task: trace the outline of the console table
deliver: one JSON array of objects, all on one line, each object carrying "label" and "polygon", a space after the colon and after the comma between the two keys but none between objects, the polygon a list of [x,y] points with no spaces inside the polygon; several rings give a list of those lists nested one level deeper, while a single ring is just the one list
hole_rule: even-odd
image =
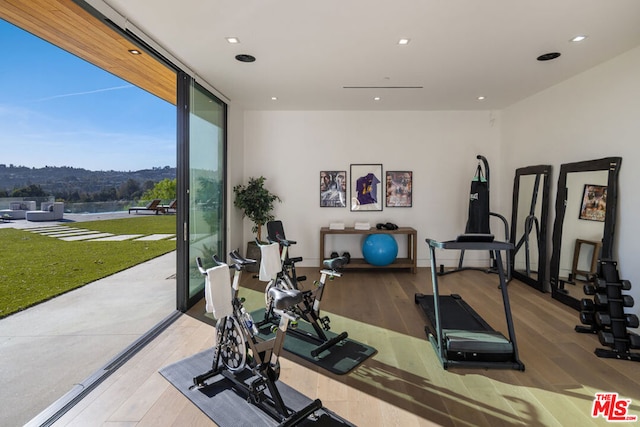
[{"label": "console table", "polygon": [[321,268],[325,253],[325,237],[328,235],[359,235],[380,234],[407,235],[407,258],[398,258],[392,263],[386,266],[375,266],[368,263],[362,258],[351,258],[349,263],[344,266],[345,269],[376,269],[385,268],[398,269],[403,268],[410,269],[414,275],[417,271],[417,232],[414,228],[408,227],[400,227],[395,230],[387,230],[383,229],[379,230],[375,228],[367,230],[357,230],[351,227],[346,228],[342,230],[335,230],[323,226],[320,230],[320,258]]}]

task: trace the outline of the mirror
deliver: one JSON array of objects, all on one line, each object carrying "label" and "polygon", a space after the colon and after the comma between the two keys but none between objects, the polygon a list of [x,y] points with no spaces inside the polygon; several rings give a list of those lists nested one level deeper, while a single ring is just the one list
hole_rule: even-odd
[{"label": "mirror", "polygon": [[514,180],[511,228],[511,243],[516,247],[511,252],[511,261],[512,277],[517,279],[543,292],[545,291],[544,284],[546,273],[546,252],[548,208],[549,176],[551,169],[551,165],[537,165],[517,169]]},{"label": "mirror", "polygon": [[621,157],[611,157],[561,165],[558,183],[556,206],[556,214],[553,233],[553,251],[551,261],[550,280],[552,291],[552,297],[580,311],[580,300],[585,297],[583,285],[589,281],[596,272],[598,259],[612,259],[612,251],[617,202],[618,180]]}]

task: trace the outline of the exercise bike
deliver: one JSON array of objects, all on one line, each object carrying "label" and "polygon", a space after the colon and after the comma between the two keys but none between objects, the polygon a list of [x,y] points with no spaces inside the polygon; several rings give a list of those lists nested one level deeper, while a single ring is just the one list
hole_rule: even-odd
[{"label": "exercise bike", "polygon": [[[298,290],[294,263],[287,256],[288,249],[294,242],[276,236],[277,243],[280,244],[282,269],[266,286],[265,295],[266,309],[264,319],[258,323],[260,327],[277,321],[278,314],[275,310],[271,295],[271,289],[295,290],[301,292],[302,298],[292,309],[298,317],[310,324],[313,328],[313,332],[308,331],[295,327],[295,322],[290,330],[290,335],[294,336],[317,346],[309,352],[314,359],[320,354],[348,337],[348,332],[343,332],[330,339],[325,332],[330,330],[330,317],[320,315],[320,305],[327,279],[332,280],[336,277],[341,277],[340,268],[349,261],[344,257],[338,257],[322,261],[324,268],[320,272],[320,281],[314,281],[314,290]],[[288,275],[293,270],[293,276]]]},{"label": "exercise bike", "polygon": [[[282,278],[286,281],[288,289],[299,289],[298,283],[301,282],[306,281],[307,277],[305,276],[298,276],[296,273],[296,263],[302,262],[303,258],[301,257],[290,257],[289,251],[289,247],[296,244],[297,242],[286,238],[282,222],[279,220],[276,220],[267,222],[268,240],[271,243],[276,242],[280,244],[282,271],[283,273]],[[286,247],[284,246],[282,242],[286,242]]]},{"label": "exercise bike", "polygon": [[[233,383],[236,390],[244,395],[247,401],[259,408],[283,426],[293,426],[322,408],[322,402],[317,398],[299,411],[294,411],[286,406],[276,384],[280,374],[279,355],[282,348],[289,323],[298,318],[290,309],[301,301],[302,295],[300,291],[273,288],[270,292],[273,310],[279,317],[279,323],[275,330],[275,336],[268,340],[262,340],[257,337],[258,330],[243,305],[244,300],[238,297],[238,291],[241,274],[247,265],[255,264],[257,261],[244,258],[236,250],[228,254],[234,263],[231,267],[235,269],[232,283],[229,287],[229,266],[214,256],[216,266],[207,270],[203,266],[201,259],[196,257],[197,268],[207,279],[207,286],[213,290],[205,295],[225,295],[231,289],[231,298],[225,301],[207,301],[207,311],[212,303],[212,312],[219,316],[216,326],[216,336],[212,366],[210,370],[193,378],[194,387],[199,388],[207,386],[207,381],[219,374]],[[220,272],[213,271],[221,268]]]}]

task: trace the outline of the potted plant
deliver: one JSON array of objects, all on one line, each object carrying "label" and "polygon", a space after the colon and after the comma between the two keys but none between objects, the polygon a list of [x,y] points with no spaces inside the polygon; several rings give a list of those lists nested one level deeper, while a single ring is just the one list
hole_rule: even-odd
[{"label": "potted plant", "polygon": [[[233,187],[233,191],[235,196],[234,206],[242,210],[243,216],[249,218],[254,224],[251,231],[256,234],[258,240],[262,241],[262,226],[275,218],[272,213],[274,206],[274,202],[281,201],[279,197],[264,187],[265,177],[261,176],[257,178],[250,177],[247,185],[242,184]],[[247,249],[247,257],[258,260],[260,257],[260,252],[254,242],[249,242]]]}]

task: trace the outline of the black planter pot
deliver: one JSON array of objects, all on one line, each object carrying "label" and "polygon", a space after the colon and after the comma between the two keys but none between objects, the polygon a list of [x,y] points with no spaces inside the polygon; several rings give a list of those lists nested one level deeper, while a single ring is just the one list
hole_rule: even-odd
[{"label": "black planter pot", "polygon": [[257,245],[255,241],[249,241],[247,245],[246,255],[245,256],[249,259],[253,259],[257,261],[256,264],[251,265],[247,266],[246,271],[254,273],[258,273],[259,269],[261,257],[261,250]]}]

